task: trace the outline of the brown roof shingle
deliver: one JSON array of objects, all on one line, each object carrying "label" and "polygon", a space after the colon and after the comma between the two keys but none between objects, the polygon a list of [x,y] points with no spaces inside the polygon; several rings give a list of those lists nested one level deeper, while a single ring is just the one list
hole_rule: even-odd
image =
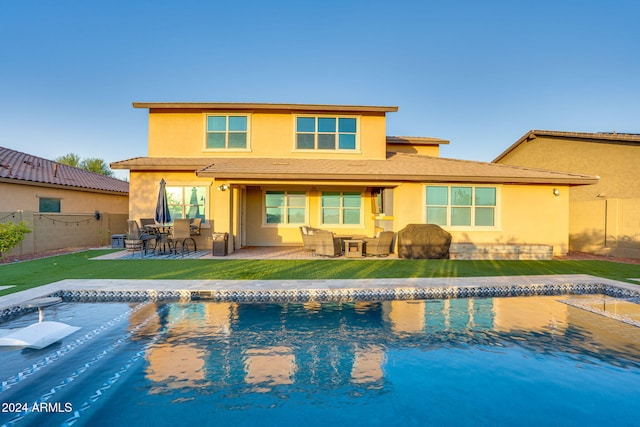
[{"label": "brown roof shingle", "polygon": [[19,181],[46,184],[55,186],[72,187],[79,189],[85,189],[103,192],[129,194],[129,183],[118,179],[105,176],[62,164],[0,146],[0,178],[4,181]]},{"label": "brown roof shingle", "polygon": [[488,183],[537,183],[579,185],[598,183],[598,176],[560,172],[490,163],[451,159],[404,153],[389,153],[386,160],[349,160],[281,158],[137,158],[116,163],[118,168],[128,168],[132,170],[193,170],[198,176],[237,180],[262,180],[266,181],[289,180],[314,180],[347,182],[364,181],[391,182],[465,182]]}]

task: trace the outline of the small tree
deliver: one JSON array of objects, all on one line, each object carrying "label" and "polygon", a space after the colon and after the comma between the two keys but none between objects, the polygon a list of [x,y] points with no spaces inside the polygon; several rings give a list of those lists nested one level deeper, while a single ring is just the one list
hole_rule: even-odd
[{"label": "small tree", "polygon": [[62,164],[78,168],[81,168],[81,159],[79,155],[73,153],[69,153],[69,154],[55,158],[55,161]]},{"label": "small tree", "polygon": [[113,177],[114,173],[108,166],[104,160],[97,158],[89,158],[81,159],[79,155],[72,153],[71,153],[58,157],[54,160],[59,163],[78,168],[91,172],[111,177]]},{"label": "small tree", "polygon": [[97,158],[86,158],[81,161],[80,168],[95,173],[107,176],[112,177],[114,173],[107,165],[104,160]]},{"label": "small tree", "polygon": [[24,235],[31,232],[31,231],[26,222],[22,221],[18,223],[6,222],[8,223],[0,223],[0,257],[4,256],[3,254],[12,249],[24,239]]}]

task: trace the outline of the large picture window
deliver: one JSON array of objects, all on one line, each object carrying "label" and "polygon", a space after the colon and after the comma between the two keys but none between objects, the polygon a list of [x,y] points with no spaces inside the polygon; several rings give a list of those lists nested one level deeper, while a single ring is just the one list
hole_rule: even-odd
[{"label": "large picture window", "polygon": [[357,145],[357,119],[353,117],[315,117],[301,116],[296,118],[296,149],[303,150],[355,150]]},{"label": "large picture window", "polygon": [[329,225],[357,225],[361,224],[361,215],[362,197],[361,193],[355,192],[323,192],[321,204],[322,208],[322,224]]},{"label": "large picture window", "polygon": [[213,115],[207,116],[207,148],[216,149],[246,149],[248,144],[248,120],[247,116]]},{"label": "large picture window", "polygon": [[206,218],[207,194],[207,187],[203,186],[166,186],[168,204],[172,219],[195,218],[201,218],[204,222]]},{"label": "large picture window", "polygon": [[265,224],[304,224],[306,221],[306,196],[305,192],[279,191],[265,191]]},{"label": "large picture window", "polygon": [[426,223],[435,224],[440,226],[463,227],[496,227],[497,187],[450,186],[426,186]]}]

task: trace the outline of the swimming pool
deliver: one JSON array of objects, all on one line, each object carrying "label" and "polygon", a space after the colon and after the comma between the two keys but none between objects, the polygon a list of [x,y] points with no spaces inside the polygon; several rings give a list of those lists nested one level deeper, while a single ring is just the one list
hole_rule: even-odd
[{"label": "swimming pool", "polygon": [[[640,328],[586,310],[589,305],[615,305],[615,299],[599,295],[352,302],[279,304],[196,301],[161,303],[65,303],[47,310],[47,318],[83,327],[56,345],[40,350],[3,350],[0,354],[2,424],[13,425],[198,425],[445,425],[630,425],[637,422],[640,394]],[[37,314],[29,314],[2,325],[5,329],[25,326],[37,320]],[[640,313],[635,306],[625,311],[632,316]]]}]

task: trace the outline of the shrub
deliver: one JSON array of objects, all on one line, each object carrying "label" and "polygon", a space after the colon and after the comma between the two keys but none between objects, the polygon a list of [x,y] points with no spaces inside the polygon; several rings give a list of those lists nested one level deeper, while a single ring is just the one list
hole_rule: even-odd
[{"label": "shrub", "polygon": [[31,231],[26,222],[22,221],[18,223],[7,222],[9,223],[0,223],[0,257],[3,257],[3,253],[5,253],[12,249],[24,239],[24,235],[31,232]]}]

